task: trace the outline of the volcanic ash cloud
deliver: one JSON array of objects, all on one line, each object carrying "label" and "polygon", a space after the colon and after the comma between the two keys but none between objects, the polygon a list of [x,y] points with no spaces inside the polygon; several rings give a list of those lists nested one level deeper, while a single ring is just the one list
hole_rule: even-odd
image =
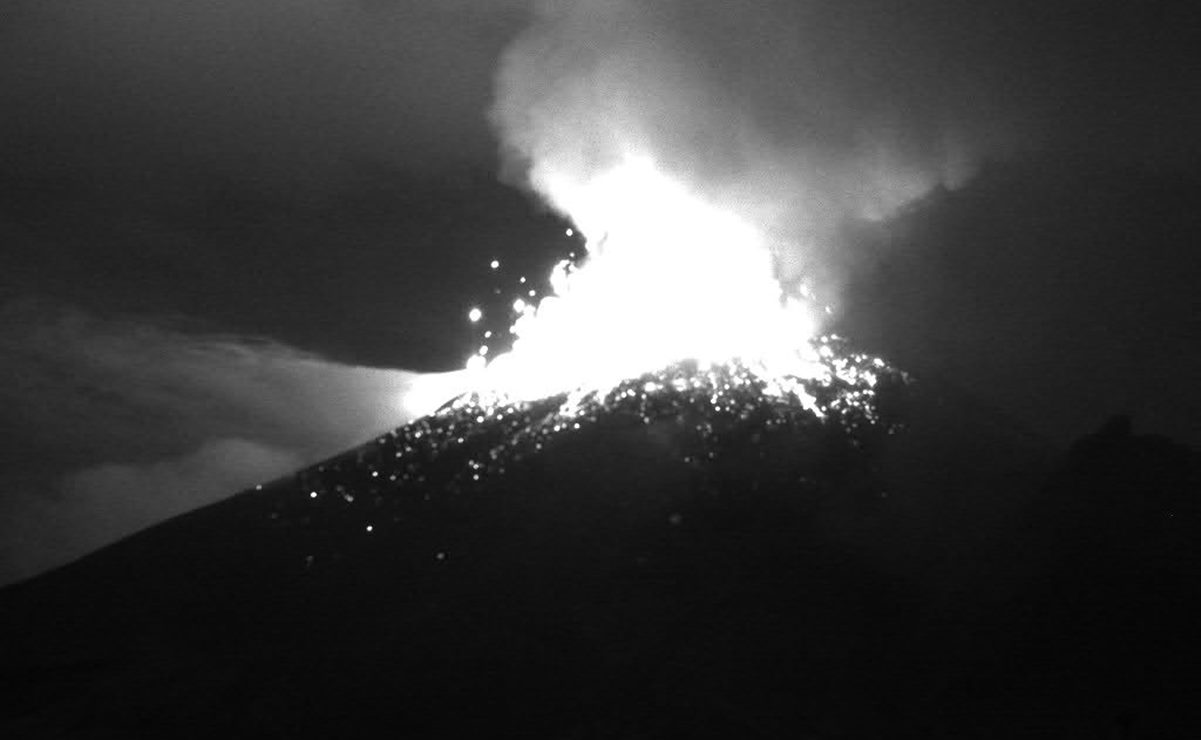
[{"label": "volcanic ash cloud", "polygon": [[834,246],[838,225],[846,218],[882,218],[938,185],[956,187],[971,176],[980,155],[998,136],[980,121],[999,119],[979,94],[966,94],[972,83],[965,68],[940,66],[938,38],[875,3],[737,2],[700,0],[641,3],[630,0],[564,0],[538,3],[533,24],[503,53],[491,117],[500,135],[509,178],[523,181],[569,218],[577,216],[571,194],[630,159],[649,161],[700,196],[762,229],[772,248],[781,278],[787,283],[803,276],[820,289],[835,284],[844,265]]}]

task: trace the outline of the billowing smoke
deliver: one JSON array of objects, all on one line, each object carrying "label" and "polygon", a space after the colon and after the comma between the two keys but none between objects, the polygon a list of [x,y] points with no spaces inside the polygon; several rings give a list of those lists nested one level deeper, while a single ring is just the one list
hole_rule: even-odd
[{"label": "billowing smoke", "polygon": [[922,47],[923,38],[890,31],[884,40],[872,32],[900,19],[890,8],[868,3],[683,1],[646,3],[631,0],[560,0],[539,3],[534,24],[506,50],[499,73],[493,118],[501,136],[511,176],[522,177],[559,209],[556,193],[562,182],[582,183],[631,156],[647,157],[695,190],[771,232],[783,279],[835,270],[830,249],[841,221],[848,218],[880,218],[940,185],[954,188],[970,177],[989,141],[989,126],[967,126],[970,111],[956,109],[969,80],[957,79],[953,70],[931,85],[934,56]]},{"label": "billowing smoke", "polygon": [[507,48],[500,66],[492,118],[500,135],[510,178],[523,180],[561,210],[563,185],[584,182],[631,154],[645,157],[705,196],[769,231],[783,280],[804,276],[829,295],[854,258],[839,243],[839,228],[850,219],[882,219],[938,187],[961,187],[984,161],[1034,149],[1143,154],[1181,142],[1196,111],[1178,95],[1164,95],[1153,116],[1121,114],[1184,72],[1181,39],[1166,5],[1153,17],[1137,8],[1103,9],[1094,3],[942,2],[897,3],[880,0],[540,0],[531,26]]}]

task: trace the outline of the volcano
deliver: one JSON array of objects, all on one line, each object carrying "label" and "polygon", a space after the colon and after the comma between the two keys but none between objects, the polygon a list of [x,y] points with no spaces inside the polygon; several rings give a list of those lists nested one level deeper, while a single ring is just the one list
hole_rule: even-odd
[{"label": "volcano", "polygon": [[782,393],[739,366],[677,365],[601,391],[512,404],[466,395],[423,418],[313,467],[156,526],[52,573],[0,591],[4,647],[1,727],[5,737],[147,736],[648,738],[653,737],[1157,737],[1194,735],[1201,726],[1201,641],[1195,639],[1199,586],[1198,456],[1194,451],[1115,421],[1061,455],[966,397],[827,340],[830,374]]}]

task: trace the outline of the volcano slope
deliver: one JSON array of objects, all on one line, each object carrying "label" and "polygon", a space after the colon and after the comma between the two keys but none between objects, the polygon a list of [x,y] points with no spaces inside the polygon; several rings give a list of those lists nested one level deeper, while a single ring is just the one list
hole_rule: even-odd
[{"label": "volcano slope", "polygon": [[864,357],[840,351],[825,356],[844,372],[806,386],[814,400],[769,393],[763,382],[736,367],[705,371],[683,366],[627,382],[606,394],[506,406],[468,397],[318,466],[155,527],[57,571],[0,592],[4,737],[171,736],[341,737],[385,733],[394,737],[1018,737],[1187,736],[1201,726],[1197,639],[1197,454],[1114,423],[1057,459],[986,411]]}]

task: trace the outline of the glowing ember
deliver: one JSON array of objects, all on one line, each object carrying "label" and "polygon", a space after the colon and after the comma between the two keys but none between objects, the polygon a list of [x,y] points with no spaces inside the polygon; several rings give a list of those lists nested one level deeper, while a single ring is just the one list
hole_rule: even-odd
[{"label": "glowing ember", "polygon": [[[420,417],[364,446],[302,472],[272,513],[275,521],[299,520],[306,526],[350,526],[378,541],[403,531],[408,510],[466,491],[501,491],[529,480],[528,460],[554,454],[578,436],[596,441],[614,434],[651,444],[666,465],[685,465],[698,491],[759,490],[760,484],[796,486],[796,491],[814,493],[813,480],[831,460],[851,460],[900,428],[896,412],[909,378],[878,358],[854,352],[837,336],[815,336],[812,298],[792,299],[782,294],[764,238],[753,227],[697,198],[646,163],[634,161],[577,190],[564,188],[561,197],[587,240],[588,260],[579,266],[563,261],[552,271],[550,292],[539,302],[514,298],[513,348],[505,354],[489,328],[463,372],[425,375],[405,395],[405,408]],[[338,556],[308,554],[303,564],[307,572]],[[430,541],[431,555],[441,562],[451,552]],[[467,314],[473,325],[485,319],[481,308]],[[534,296],[525,277],[518,278],[521,294]],[[677,527],[685,521],[672,513],[668,523]]]},{"label": "glowing ember", "polygon": [[694,361],[702,368],[735,361],[763,379],[818,377],[824,372],[811,342],[816,330],[812,305],[784,295],[774,275],[772,256],[763,235],[751,225],[697,197],[644,159],[632,159],[583,185],[552,182],[553,198],[587,239],[587,259],[578,266],[564,260],[551,273],[552,292],[535,305],[519,297],[514,303],[513,349],[482,365],[477,355],[470,360],[477,391],[515,400],[532,400],[571,390],[604,392],[623,380],[685,361]]},{"label": "glowing ember", "polygon": [[[851,351],[835,336],[814,340],[823,373],[812,380],[767,379],[736,361],[704,368],[687,362],[620,381],[606,392],[569,392],[534,401],[506,401],[480,394],[460,395],[440,408],[351,451],[300,472],[270,513],[274,522],[300,521],[305,526],[342,528],[378,539],[403,530],[413,508],[447,500],[446,495],[474,491],[500,492],[529,482],[527,462],[588,439],[590,445],[620,437],[652,446],[663,465],[686,464],[699,491],[754,491],[774,480],[801,495],[815,493],[810,484],[835,462],[858,468],[881,440],[899,430],[908,378],[879,359]],[[329,554],[304,563],[306,570],[330,561]],[[771,455],[779,455],[770,465],[762,462]]]}]

